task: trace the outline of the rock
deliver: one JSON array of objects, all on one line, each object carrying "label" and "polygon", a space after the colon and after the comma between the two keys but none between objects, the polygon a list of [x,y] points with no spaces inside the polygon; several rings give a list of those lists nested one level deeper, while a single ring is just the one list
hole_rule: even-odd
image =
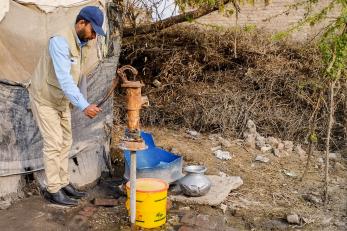
[{"label": "rock", "polygon": [[234,216],[235,216],[237,212],[237,210],[235,206],[234,205],[230,205],[229,204],[228,209],[233,217]]},{"label": "rock", "polygon": [[336,161],[338,159],[339,155],[338,153],[329,153],[329,160],[333,160]]},{"label": "rock", "polygon": [[72,217],[72,218],[68,223],[69,230],[87,230],[88,228],[88,218],[84,216],[80,215],[76,215]]},{"label": "rock", "polygon": [[301,219],[301,223],[304,223],[309,224],[314,223],[314,219],[312,219],[304,217],[299,218]]},{"label": "rock", "polygon": [[223,178],[226,177],[227,177],[229,176],[225,173],[220,171],[220,172],[217,174]]},{"label": "rock", "polygon": [[181,219],[181,221],[179,222],[189,225],[195,225],[196,221],[196,215],[192,212],[188,211],[190,212],[186,212]]},{"label": "rock", "polygon": [[179,152],[177,148],[173,147],[170,149],[170,150],[171,153],[175,154],[179,154]]},{"label": "rock", "polygon": [[261,230],[287,230],[288,226],[284,221],[280,220],[276,220],[278,219],[274,220],[270,220],[263,223],[262,226],[263,229]]},{"label": "rock", "polygon": [[283,170],[284,174],[291,177],[297,177],[297,174],[294,172],[289,171],[285,170]]},{"label": "rock", "polygon": [[220,207],[224,214],[226,213],[228,206],[224,204],[221,204]]},{"label": "rock", "polygon": [[208,139],[212,141],[216,141],[218,139],[219,135],[220,134],[210,134],[208,137]]},{"label": "rock", "polygon": [[173,206],[172,202],[168,197],[167,199],[167,210],[170,210]]},{"label": "rock", "polygon": [[220,146],[213,147],[212,146],[211,151],[214,152],[218,150],[222,149],[222,146],[218,145]]},{"label": "rock", "polygon": [[170,191],[172,195],[178,195],[182,193],[182,192],[181,188],[179,184],[174,184],[172,185],[174,186],[170,187]]},{"label": "rock", "polygon": [[180,231],[196,231],[196,229],[192,227],[188,226],[184,226],[186,225],[182,226],[177,230]]},{"label": "rock", "polygon": [[189,211],[190,209],[190,207],[188,206],[184,206],[186,207],[180,207],[179,210],[184,211]]},{"label": "rock", "polygon": [[228,148],[232,146],[231,142],[227,140],[222,137],[219,136],[218,139],[219,141],[222,145],[223,146]]},{"label": "rock", "polygon": [[268,163],[270,161],[269,158],[262,156],[258,155],[255,159],[257,161],[263,162],[264,163]]},{"label": "rock", "polygon": [[97,209],[96,207],[88,206],[86,207],[84,207],[80,212],[79,210],[78,214],[86,217],[90,217],[94,214]]},{"label": "rock", "polygon": [[244,141],[245,140],[240,139],[236,139],[231,142],[232,143],[238,145],[243,145]]},{"label": "rock", "polygon": [[280,142],[279,144],[278,142],[277,149],[282,150],[283,150],[285,146],[284,143]]},{"label": "rock", "polygon": [[297,145],[294,150],[297,154],[301,157],[306,155],[306,151],[302,149],[301,145]]},{"label": "rock", "polygon": [[321,222],[322,225],[324,226],[328,226],[332,220],[334,218],[332,217],[324,217]]},{"label": "rock", "polygon": [[214,153],[214,154],[218,159],[225,160],[230,160],[232,157],[230,153],[231,152],[219,150],[216,150]]},{"label": "rock", "polygon": [[262,136],[258,134],[257,134],[255,139],[255,143],[256,145],[259,149],[265,146],[266,146],[265,139],[266,138]]},{"label": "rock", "polygon": [[265,139],[266,144],[268,144],[273,147],[277,147],[279,143],[278,139],[277,139],[273,137],[269,137]]},{"label": "rock", "polygon": [[317,205],[322,203],[322,200],[318,197],[314,195],[310,194],[304,194],[303,197],[303,199],[313,204],[316,204]]},{"label": "rock", "polygon": [[[178,230],[173,227],[174,226],[167,225],[166,226],[166,231],[175,231]],[[179,223],[178,223],[175,225],[179,225]],[[171,225],[173,225],[172,223]],[[123,230],[122,228],[121,230]]]},{"label": "rock", "polygon": [[253,134],[256,134],[256,127],[255,123],[251,120],[248,120],[246,126],[248,131]]},{"label": "rock", "polygon": [[274,155],[277,157],[281,157],[281,154],[279,149],[277,148],[276,148],[272,150]]},{"label": "rock", "polygon": [[293,141],[285,141],[283,142],[284,144],[284,149],[289,152],[292,152],[293,151],[293,147],[294,147]]},{"label": "rock", "polygon": [[11,206],[11,202],[7,200],[5,201],[0,201],[0,210],[4,210],[10,207]]},{"label": "rock", "polygon": [[158,88],[162,86],[161,82],[157,80],[154,80],[152,83],[154,86]]},{"label": "rock", "polygon": [[179,225],[180,224],[180,220],[178,215],[173,215],[168,219],[168,223],[172,225]]},{"label": "rock", "polygon": [[207,230],[215,230],[221,227],[224,227],[225,222],[223,217],[219,216],[214,216],[202,214],[198,214],[196,218],[196,223],[194,224],[200,228],[197,230],[202,230],[202,228],[205,228]]},{"label": "rock", "polygon": [[188,130],[187,133],[192,136],[195,137],[199,136],[200,134],[200,133],[194,130]]},{"label": "rock", "polygon": [[293,224],[300,224],[300,220],[299,216],[295,213],[291,214],[289,214],[287,215],[287,219],[288,223]]},{"label": "rock", "polygon": [[252,148],[255,148],[256,143],[255,136],[256,135],[252,134],[247,133],[245,137],[245,145]]},{"label": "rock", "polygon": [[198,197],[189,197],[182,195],[170,195],[171,200],[174,201],[179,202],[183,204],[190,205],[197,204],[201,205],[218,206],[225,201],[228,196],[232,190],[236,190],[238,188],[243,184],[243,180],[238,176],[232,176],[224,177],[212,175],[206,175],[212,183],[210,191],[206,195]]},{"label": "rock", "polygon": [[266,145],[264,141],[255,140],[255,144],[258,149],[260,149],[264,147],[266,147]]},{"label": "rock", "polygon": [[26,195],[29,197],[33,195],[33,192],[26,192]]},{"label": "rock", "polygon": [[263,153],[264,153],[268,152],[272,150],[272,147],[268,145],[265,146],[260,149]]},{"label": "rock", "polygon": [[93,203],[94,205],[98,206],[113,207],[118,205],[119,203],[120,202],[116,199],[102,198],[94,198]]}]

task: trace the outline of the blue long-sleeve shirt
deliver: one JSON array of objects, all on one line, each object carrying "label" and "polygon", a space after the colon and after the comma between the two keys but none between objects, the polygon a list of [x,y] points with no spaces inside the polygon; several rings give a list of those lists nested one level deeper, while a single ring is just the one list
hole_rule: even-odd
[{"label": "blue long-sleeve shirt", "polygon": [[[61,88],[71,103],[82,111],[89,106],[88,102],[82,94],[80,90],[74,82],[72,77],[70,73],[71,67],[71,61],[69,53],[69,46],[67,42],[64,37],[59,36],[55,36],[50,39],[49,44],[49,53],[51,57],[53,64],[56,76]],[[87,43],[79,43],[80,47],[84,46]]]}]

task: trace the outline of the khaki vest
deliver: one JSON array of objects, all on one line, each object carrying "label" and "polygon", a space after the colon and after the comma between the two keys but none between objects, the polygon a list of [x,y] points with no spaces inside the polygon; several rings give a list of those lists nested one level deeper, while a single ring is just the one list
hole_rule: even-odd
[{"label": "khaki vest", "polygon": [[[61,88],[56,76],[51,58],[49,54],[48,45],[47,43],[46,49],[41,57],[32,77],[30,86],[29,87],[29,92],[32,97],[40,103],[44,105],[50,106],[57,109],[61,111],[65,111],[69,104],[68,100]],[[55,36],[61,36],[65,38],[68,43],[71,62],[71,68],[70,73],[76,85],[80,84],[79,83],[81,74],[81,70],[84,64],[86,59],[87,53],[90,48],[88,45],[85,46],[81,49],[78,44],[78,38],[76,33],[74,27],[72,28],[68,28],[54,35]]]}]

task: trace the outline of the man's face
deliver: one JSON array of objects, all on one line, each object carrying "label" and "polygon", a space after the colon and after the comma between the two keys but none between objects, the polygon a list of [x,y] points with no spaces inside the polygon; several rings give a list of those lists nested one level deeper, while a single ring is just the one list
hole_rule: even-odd
[{"label": "man's face", "polygon": [[77,35],[81,42],[86,42],[88,41],[96,38],[96,34],[92,27],[91,23],[88,23],[83,20],[82,20],[78,22],[76,26],[76,31]]}]

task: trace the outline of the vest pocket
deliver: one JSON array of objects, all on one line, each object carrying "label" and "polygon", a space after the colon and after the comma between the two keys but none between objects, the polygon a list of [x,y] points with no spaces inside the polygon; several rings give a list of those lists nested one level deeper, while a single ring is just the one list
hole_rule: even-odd
[{"label": "vest pocket", "polygon": [[53,103],[57,105],[61,105],[66,97],[65,97],[64,93],[61,89],[59,83],[54,81],[49,81],[49,79],[47,79],[48,91],[49,100]]}]

